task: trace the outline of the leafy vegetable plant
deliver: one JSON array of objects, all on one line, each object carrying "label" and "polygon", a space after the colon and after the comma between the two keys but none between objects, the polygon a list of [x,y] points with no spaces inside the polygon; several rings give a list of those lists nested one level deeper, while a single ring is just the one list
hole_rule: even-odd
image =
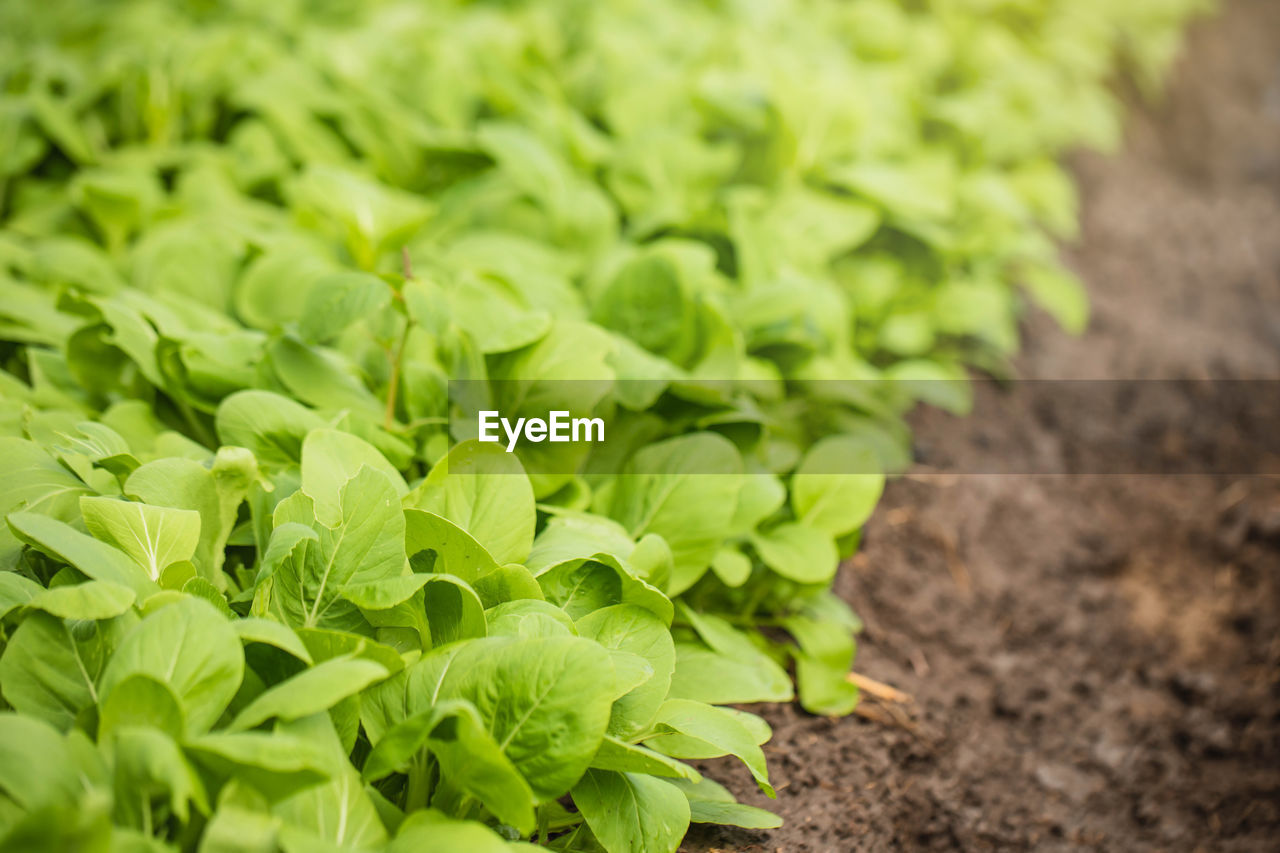
[{"label": "leafy vegetable plant", "polygon": [[[1082,292],[1054,252],[1075,227],[1073,188],[1053,158],[1068,145],[1115,143],[1119,112],[1105,84],[1122,64],[1153,87],[1196,0],[1021,0],[465,3],[50,1],[0,7],[0,850],[264,850],[673,851],[694,821],[767,829],[779,819],[735,800],[693,762],[728,755],[770,797],[766,723],[735,705],[798,700],[811,713],[848,714],[858,618],[828,589],[892,473],[910,460],[903,414],[920,401],[966,409],[965,367],[1003,371],[1026,296],[1075,330],[1087,319]],[[572,408],[608,421],[608,443],[504,446],[477,441],[466,416],[479,406],[518,416]]]}]

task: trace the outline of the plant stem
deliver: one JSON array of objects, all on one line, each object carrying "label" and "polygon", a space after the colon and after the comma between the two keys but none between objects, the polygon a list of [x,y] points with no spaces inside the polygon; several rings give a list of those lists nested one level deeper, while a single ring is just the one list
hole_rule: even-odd
[{"label": "plant stem", "polygon": [[413,324],[412,319],[406,318],[405,325],[395,353],[392,359],[392,368],[386,403],[384,422],[384,428],[390,431],[394,423],[398,388],[400,380],[403,358],[409,332]]},{"label": "plant stem", "polygon": [[[394,355],[390,355],[391,361],[391,375],[387,395],[384,419],[384,428],[390,431],[395,421],[395,412],[403,359],[409,333],[414,323],[413,318],[405,311],[405,324]],[[413,278],[412,268],[407,248],[402,247],[402,263],[404,279],[408,280]],[[398,290],[394,290],[392,296],[403,304],[403,297]]]},{"label": "plant stem", "polygon": [[424,750],[412,759],[409,770],[405,802],[405,808],[407,812],[428,807],[431,795],[430,784],[431,766]]}]

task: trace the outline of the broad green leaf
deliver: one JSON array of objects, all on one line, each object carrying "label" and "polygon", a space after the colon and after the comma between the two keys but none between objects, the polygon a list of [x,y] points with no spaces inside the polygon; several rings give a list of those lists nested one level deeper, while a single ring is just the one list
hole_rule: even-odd
[{"label": "broad green leaf", "polygon": [[314,660],[318,662],[349,655],[377,663],[389,672],[395,673],[404,668],[405,662],[395,649],[365,636],[327,629],[309,628],[294,629]]},{"label": "broad green leaf", "polygon": [[0,571],[0,620],[27,604],[33,599],[46,591],[43,586],[13,571]]},{"label": "broad green leaf", "polygon": [[80,713],[99,700],[97,685],[108,655],[100,625],[69,623],[42,612],[30,613],[11,637],[0,660],[0,691],[9,705],[24,714],[45,720],[61,729],[69,729]]},{"label": "broad green leaf", "polygon": [[386,831],[356,769],[349,762],[328,715],[321,714],[281,726],[276,734],[284,733],[305,738],[319,748],[330,776],[326,782],[300,791],[274,805],[272,811],[283,819],[282,842],[286,851],[314,850],[319,848],[350,849],[380,848],[387,840]]},{"label": "broad green leaf", "polygon": [[609,515],[623,524],[634,538],[656,532],[670,545],[674,561],[668,593],[675,595],[693,585],[705,572],[724,538],[729,534],[740,490],[743,484],[741,456],[729,441],[715,434],[697,433],[668,440],[645,448],[635,456],[623,476],[617,480],[608,510]]},{"label": "broad green leaf", "polygon": [[629,773],[641,773],[658,776],[696,780],[701,778],[699,772],[691,766],[637,744],[631,744],[608,735],[607,734],[591,763],[592,768]]},{"label": "broad green leaf", "polygon": [[608,554],[620,560],[629,559],[637,545],[622,525],[612,519],[597,515],[570,513],[551,517],[536,538],[526,565],[536,576],[554,566],[577,559],[586,559],[600,553]]},{"label": "broad green leaf", "polygon": [[27,512],[13,513],[8,518],[9,526],[21,541],[60,561],[73,566],[91,578],[132,588],[141,600],[157,592],[159,588],[141,565],[119,549],[84,534],[64,523],[48,517]]},{"label": "broad green leaf", "polygon": [[[6,516],[13,511],[21,509],[50,516],[68,523],[77,521],[80,497],[93,494],[93,490],[54,459],[34,442],[8,436],[0,438],[0,459],[5,460],[0,470],[0,516]],[[6,526],[0,532],[0,568],[12,567],[16,562],[22,544]]]},{"label": "broad green leaf", "polygon": [[78,801],[81,787],[67,743],[58,731],[39,718],[8,712],[0,712],[0,789],[21,808],[33,810],[44,806]]},{"label": "broad green leaf", "polygon": [[412,508],[405,510],[406,533],[405,537],[406,551],[417,571],[447,572],[469,582],[497,568],[497,564],[489,553],[466,531],[449,520],[432,512]]},{"label": "broad green leaf", "polygon": [[1035,301],[1057,321],[1060,326],[1070,334],[1081,335],[1088,325],[1089,311],[1087,292],[1081,282],[1067,270],[1058,266],[1045,266],[1035,265],[1022,271],[1024,285]]},{"label": "broad green leaf", "polygon": [[728,587],[740,587],[748,580],[752,567],[751,560],[739,550],[732,548],[721,548],[712,559],[711,567],[716,576]]},{"label": "broad green leaf", "polygon": [[799,613],[783,619],[782,625],[800,645],[792,654],[796,662],[796,678],[801,703],[806,710],[814,714],[845,715],[852,711],[858,700],[858,689],[846,679],[852,667],[855,651],[854,633],[861,625],[846,605],[829,592],[809,602]]},{"label": "broad green leaf", "polygon": [[794,698],[790,679],[771,660],[763,671],[757,661],[739,659],[693,644],[677,642],[677,669],[672,682],[671,696],[716,703],[786,702]]},{"label": "broad green leaf", "polygon": [[249,390],[235,393],[225,398],[217,410],[216,423],[218,437],[223,444],[247,448],[261,462],[272,465],[297,465],[301,460],[303,440],[309,431],[325,426],[323,420],[312,410],[290,399],[268,391]]},{"label": "broad green leaf", "polygon": [[308,289],[299,324],[299,330],[305,341],[313,343],[324,342],[336,336],[345,328],[384,308],[390,300],[391,290],[387,283],[372,274],[352,272],[330,275],[317,279]]},{"label": "broad green leaf", "polygon": [[488,636],[524,637],[577,636],[577,629],[572,620],[563,609],[545,601],[533,599],[521,599],[500,604],[486,611],[487,629]]},{"label": "broad green leaf", "polygon": [[188,459],[166,458],[147,463],[133,472],[125,483],[125,493],[148,504],[197,511],[200,516],[200,536],[193,560],[200,570],[200,575],[222,589],[222,570],[226,544],[237,521],[239,508],[258,477],[257,463],[250,451],[236,447],[224,447],[219,449],[210,467]]},{"label": "broad green leaf", "polygon": [[224,617],[211,605],[200,599],[185,597],[148,615],[126,635],[105,668],[101,684],[101,696],[109,697],[114,687],[135,674],[147,675],[167,685],[178,698],[185,713],[188,734],[198,734],[212,728],[239,688],[244,670],[243,653],[237,636]]},{"label": "broad green leaf", "polygon": [[240,712],[228,727],[228,731],[251,729],[272,718],[292,720],[327,710],[341,700],[358,693],[369,685],[386,677],[387,670],[373,661],[347,658],[335,658],[320,663],[267,690]]},{"label": "broad green leaf", "polygon": [[633,576],[626,566],[609,554],[596,554],[592,559],[567,561],[549,568],[538,575],[537,580],[547,600],[559,604],[572,618],[579,618],[587,613],[614,604],[632,604],[650,611],[664,624],[669,624],[674,612],[670,599],[660,591],[646,582]]},{"label": "broad green leaf", "polygon": [[116,816],[126,824],[145,829],[150,818],[151,799],[163,795],[169,809],[178,820],[184,823],[190,818],[190,803],[202,814],[209,814],[209,803],[202,781],[175,740],[159,728],[128,726],[114,730],[112,753],[114,757]]},{"label": "broad green leaf", "polygon": [[[310,290],[318,280],[337,272],[337,265],[308,241],[301,241],[271,247],[248,266],[235,287],[233,298],[236,313],[247,325],[266,331],[271,331],[286,323],[299,319],[304,312]],[[290,282],[288,286],[281,286],[284,281]]]},{"label": "broad green leaf", "polygon": [[365,780],[375,780],[393,771],[403,770],[417,752],[425,746],[440,763],[442,791],[456,790],[481,802],[502,821],[527,834],[534,830],[534,798],[530,787],[485,728],[477,710],[469,702],[446,700],[395,725],[380,739],[366,761],[364,776]]},{"label": "broad green leaf", "polygon": [[830,534],[801,523],[785,522],[769,530],[751,535],[750,541],[763,562],[771,569],[781,576],[798,583],[811,584],[828,582],[835,575],[839,561],[838,553],[833,539]]},{"label": "broad green leaf", "polygon": [[532,544],[536,517],[533,491],[517,459],[497,445],[469,441],[458,445],[431,470],[423,484],[406,498],[407,505],[442,516],[464,530],[489,553],[497,564],[522,562],[528,555]]},{"label": "broad green leaf", "polygon": [[826,532],[834,537],[842,536],[861,526],[871,514],[883,491],[884,475],[876,472],[878,466],[863,442],[836,436],[822,441],[809,450],[791,480],[791,504],[798,519],[809,527]]},{"label": "broad green leaf", "polygon": [[571,637],[527,639],[496,638],[472,641],[462,648],[440,680],[439,697],[465,699],[473,704],[501,749],[524,776],[539,801],[558,797],[567,791],[586,768],[598,748],[607,726],[611,703],[612,671],[607,652],[592,641]]},{"label": "broad green leaf", "polygon": [[271,611],[293,626],[349,628],[359,624],[359,614],[340,595],[343,585],[369,583],[398,576],[404,567],[404,516],[391,483],[379,472],[365,468],[343,486],[340,499],[340,522],[332,527],[318,522],[312,499],[299,492],[276,506],[275,525],[291,523],[314,527],[318,539],[313,542],[303,540],[290,552],[273,575]]},{"label": "broad green leaf", "polygon": [[430,576],[429,581],[423,588],[424,603],[433,645],[438,646],[463,639],[486,636],[486,622],[482,603],[474,591],[462,580],[448,575]]},{"label": "broad green leaf", "polygon": [[231,623],[233,628],[243,643],[262,643],[282,650],[308,665],[313,662],[309,651],[295,632],[287,626],[273,620],[249,617],[235,620]]},{"label": "broad green leaf", "polygon": [[233,778],[250,786],[272,801],[278,801],[324,781],[329,775],[325,768],[326,759],[320,748],[306,738],[279,732],[250,732],[228,733],[217,732],[187,739],[184,746],[195,762],[219,779]]},{"label": "broad green leaf", "polygon": [[657,734],[644,740],[645,745],[676,758],[702,759],[728,755],[734,755],[747,766],[760,788],[770,797],[776,796],[769,783],[764,754],[751,732],[733,713],[704,703],[683,699],[670,699],[659,710],[654,730]]},{"label": "broad green leaf", "polygon": [[454,819],[434,810],[417,811],[405,821],[396,838],[387,849],[388,853],[454,853],[461,850],[470,853],[510,853],[510,848],[500,835],[478,822]]},{"label": "broad green leaf", "polygon": [[604,608],[585,615],[576,622],[578,634],[594,640],[612,652],[625,652],[640,656],[650,664],[653,675],[614,702],[608,729],[610,734],[626,740],[646,730],[669,692],[675,667],[675,646],[665,625],[650,612],[633,605],[622,604]]},{"label": "broad green leaf", "polygon": [[238,616],[231,608],[224,594],[220,591],[209,581],[202,577],[192,576],[183,583],[181,590],[185,595],[201,598],[211,604],[228,620],[235,620]]},{"label": "broad green leaf", "polygon": [[206,827],[200,841],[199,853],[276,853],[278,846],[277,840],[279,819],[271,816],[230,803],[221,803],[217,808]]},{"label": "broad green leaf", "polygon": [[646,853],[653,850],[674,853],[688,828],[690,813],[689,804],[681,790],[660,779],[647,775],[590,769],[574,787],[572,793],[574,803],[582,813],[595,836],[609,853]]},{"label": "broad green leaf", "polygon": [[769,811],[755,807],[737,803],[731,793],[713,780],[705,779],[690,781],[681,779],[671,782],[685,793],[690,806],[691,822],[708,823],[736,826],[748,829],[773,829],[783,825],[782,819]]},{"label": "broad green leaf", "polygon": [[527,568],[518,564],[509,564],[495,568],[482,574],[471,584],[486,608],[515,600],[540,600],[545,597],[536,579]]},{"label": "broad green leaf", "polygon": [[135,601],[135,593],[131,588],[108,582],[91,580],[81,584],[65,585],[42,591],[28,602],[27,606],[66,619],[91,620],[110,619],[127,611]]},{"label": "broad green leaf", "polygon": [[191,559],[199,542],[201,521],[199,513],[191,510],[179,510],[104,497],[82,497],[80,503],[86,526],[95,537],[125,552],[146,571],[152,580],[158,580],[164,568],[173,563]]},{"label": "broad green leaf", "polygon": [[163,682],[144,674],[136,674],[123,679],[103,701],[99,710],[98,739],[103,742],[112,732],[129,727],[150,727],[163,732],[173,738],[182,738],[185,727],[185,716],[178,699]]},{"label": "broad green leaf", "polygon": [[670,695],[679,698],[693,699],[713,704],[743,703],[769,701],[790,701],[793,695],[790,678],[778,664],[751,641],[751,636],[737,629],[724,619],[709,613],[699,613],[681,604],[681,615],[697,632],[702,642],[678,641],[676,645],[677,662]]},{"label": "broad green leaf", "polygon": [[455,644],[429,651],[418,660],[389,679],[366,690],[361,697],[361,723],[372,744],[376,745],[390,728],[419,713],[430,710],[441,700],[441,684],[445,675],[453,666],[454,659],[468,644]]},{"label": "broad green leaf", "polygon": [[352,434],[330,429],[318,429],[308,433],[303,443],[301,470],[303,491],[315,501],[316,516],[322,523],[335,527],[341,520],[340,498],[344,486],[366,466],[386,476],[400,498],[409,491],[400,474],[373,446]]}]

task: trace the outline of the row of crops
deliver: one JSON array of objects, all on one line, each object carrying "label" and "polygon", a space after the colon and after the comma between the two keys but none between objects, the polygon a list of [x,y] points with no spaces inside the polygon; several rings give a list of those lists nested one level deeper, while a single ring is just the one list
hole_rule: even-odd
[{"label": "row of crops", "polygon": [[[0,6],[0,528],[0,850],[399,851],[674,851],[693,821],[768,829],[778,818],[735,799],[689,762],[729,755],[770,795],[764,720],[730,705],[797,700],[813,714],[848,714],[858,618],[828,588],[892,473],[911,460],[903,415],[920,401],[964,411],[966,369],[1007,373],[1024,305],[1035,301],[1073,331],[1087,319],[1083,292],[1055,255],[1077,226],[1072,180],[1055,159],[1068,147],[1116,145],[1121,111],[1109,84],[1121,73],[1153,92],[1199,0],[552,0],[536,3],[17,0]],[[450,384],[462,380],[504,414],[588,409],[609,424],[608,451],[579,443],[507,450],[469,438]]]}]

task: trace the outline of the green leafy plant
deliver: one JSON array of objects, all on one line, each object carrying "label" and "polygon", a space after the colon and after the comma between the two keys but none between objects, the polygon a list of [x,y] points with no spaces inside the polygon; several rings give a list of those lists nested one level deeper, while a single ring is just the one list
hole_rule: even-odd
[{"label": "green leafy plant", "polygon": [[[747,3],[608,2],[372,4],[51,0],[0,8],[0,698],[0,849],[311,850],[675,850],[692,821],[770,828],[777,817],[736,801],[690,762],[731,755],[769,796],[765,722],[733,705],[798,700],[811,713],[848,714],[858,699],[849,675],[859,620],[828,588],[891,475],[911,459],[903,414],[921,401],[965,411],[967,367],[1004,372],[1028,296],[1073,331],[1088,319],[1081,288],[1055,257],[1076,226],[1073,186],[1053,158],[1068,146],[1115,144],[1120,111],[1105,84],[1122,66],[1153,88],[1198,0],[967,0]],[[501,448],[467,431],[477,404],[536,416],[561,407],[608,419],[609,443]]]}]

